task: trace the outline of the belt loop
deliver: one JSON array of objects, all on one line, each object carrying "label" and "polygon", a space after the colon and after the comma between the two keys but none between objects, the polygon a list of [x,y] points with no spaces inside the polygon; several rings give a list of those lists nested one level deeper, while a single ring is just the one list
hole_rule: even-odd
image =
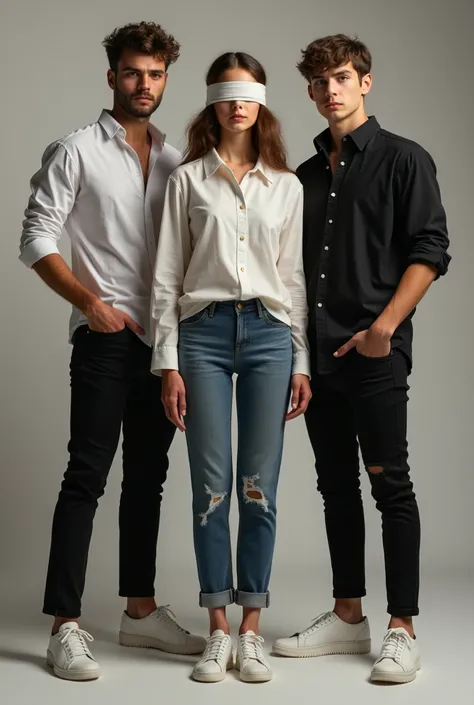
[{"label": "belt loop", "polygon": [[216,308],[217,302],[213,302],[209,305],[208,309],[209,317],[214,317]]},{"label": "belt loop", "polygon": [[263,306],[259,298],[256,299],[257,308],[257,312],[258,318],[262,318],[263,312]]}]

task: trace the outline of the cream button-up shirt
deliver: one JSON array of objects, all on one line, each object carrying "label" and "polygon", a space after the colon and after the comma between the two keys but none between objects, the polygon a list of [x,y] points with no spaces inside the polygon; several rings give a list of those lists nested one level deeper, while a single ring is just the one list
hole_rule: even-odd
[{"label": "cream button-up shirt", "polygon": [[163,369],[178,369],[178,351],[179,321],[191,316],[215,301],[259,299],[271,314],[291,326],[293,349],[293,373],[310,374],[309,350],[306,332],[308,310],[302,258],[302,215],[303,193],[301,184],[294,174],[270,169],[260,159],[239,184],[231,170],[214,149],[203,158],[178,167],[171,176],[168,183],[159,238],[152,296],[152,317],[155,322],[152,371],[159,375]]}]

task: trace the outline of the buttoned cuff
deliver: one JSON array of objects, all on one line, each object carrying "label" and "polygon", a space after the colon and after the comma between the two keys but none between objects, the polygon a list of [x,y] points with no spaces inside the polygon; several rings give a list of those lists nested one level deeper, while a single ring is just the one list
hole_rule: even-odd
[{"label": "buttoned cuff", "polygon": [[176,347],[172,346],[166,346],[166,345],[154,349],[152,357],[151,370],[152,373],[158,376],[162,376],[162,371],[166,369],[179,370],[178,357],[178,351]]},{"label": "buttoned cuff", "polygon": [[293,354],[292,374],[302,374],[306,375],[311,379],[311,375],[310,354],[303,350]]},{"label": "buttoned cuff", "polygon": [[19,258],[21,262],[30,268],[44,257],[53,254],[60,254],[57,246],[55,242],[49,238],[39,237],[30,242],[21,252]]}]

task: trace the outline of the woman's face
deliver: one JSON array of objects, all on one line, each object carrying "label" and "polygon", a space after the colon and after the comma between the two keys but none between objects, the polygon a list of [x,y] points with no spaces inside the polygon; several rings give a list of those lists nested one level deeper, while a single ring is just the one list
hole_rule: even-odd
[{"label": "woman's face", "polygon": [[[214,106],[219,124],[224,129],[234,133],[241,133],[253,127],[257,120],[260,107],[260,103],[234,100],[236,101],[226,101],[215,103]],[[238,68],[233,68],[225,71],[219,78],[219,82],[240,81],[256,82],[255,78],[248,71]]]}]

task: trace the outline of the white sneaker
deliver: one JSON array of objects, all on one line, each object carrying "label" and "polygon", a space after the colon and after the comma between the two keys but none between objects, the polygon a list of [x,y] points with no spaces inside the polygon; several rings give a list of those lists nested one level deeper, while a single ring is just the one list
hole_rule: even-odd
[{"label": "white sneaker", "polygon": [[247,631],[246,633],[239,635],[237,646],[236,669],[240,671],[240,680],[247,682],[265,682],[271,680],[273,676],[272,670],[264,655],[263,647],[264,639],[260,636],[256,635],[253,631]]},{"label": "white sneaker", "polygon": [[406,683],[414,680],[418,671],[421,667],[420,654],[418,645],[415,639],[412,639],[403,627],[389,629],[386,633],[383,642],[380,656],[375,663],[372,669],[371,676],[371,681],[389,682],[396,683]]},{"label": "white sneaker", "polygon": [[160,606],[147,617],[139,619],[133,619],[125,612],[123,613],[119,635],[119,643],[124,646],[132,647],[153,648],[176,654],[198,654],[203,652],[206,646],[206,640],[202,637],[190,633],[178,625],[174,613],[166,606]]},{"label": "white sneaker", "polygon": [[231,637],[218,629],[213,631],[207,640],[207,644],[203,656],[195,666],[192,673],[193,679],[200,682],[217,682],[222,681],[225,677],[226,671],[233,668],[232,647]]},{"label": "white sneaker", "polygon": [[308,628],[290,637],[277,639],[273,646],[273,652],[281,656],[296,657],[310,657],[339,654],[358,654],[369,653],[371,649],[370,627],[367,618],[357,624],[350,624],[343,621],[333,612],[327,612],[316,617]]},{"label": "white sneaker", "polygon": [[74,681],[94,680],[100,677],[100,668],[90,652],[87,641],[92,642],[93,638],[89,633],[79,628],[77,622],[68,622],[61,625],[58,632],[51,636],[47,652],[47,664],[52,667],[55,675],[61,678]]}]

